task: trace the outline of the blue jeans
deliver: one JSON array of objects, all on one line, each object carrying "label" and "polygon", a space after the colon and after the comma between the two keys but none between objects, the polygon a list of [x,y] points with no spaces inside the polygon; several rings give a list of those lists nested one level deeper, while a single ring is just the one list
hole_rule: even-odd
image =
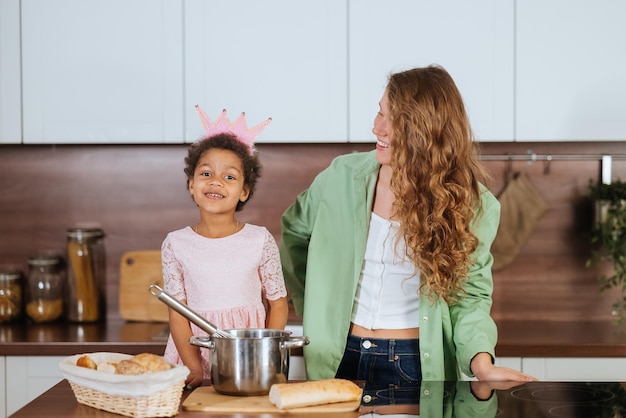
[{"label": "blue jeans", "polygon": [[361,404],[365,406],[401,405],[412,405],[419,404],[420,400],[420,394],[421,382],[407,382],[401,385],[390,384],[386,386],[380,385],[376,382],[366,381],[364,387]]},{"label": "blue jeans", "polygon": [[382,339],[362,338],[349,335],[343,357],[336,373],[336,377],[352,380],[362,380],[374,382],[378,385],[402,385],[409,383],[418,382],[422,380],[421,368],[419,356],[419,339]]}]

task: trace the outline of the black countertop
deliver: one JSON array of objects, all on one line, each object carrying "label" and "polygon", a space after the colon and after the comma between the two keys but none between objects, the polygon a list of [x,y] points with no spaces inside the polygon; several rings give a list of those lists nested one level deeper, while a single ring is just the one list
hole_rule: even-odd
[{"label": "black countertop", "polygon": [[[626,384],[618,382],[591,383],[585,382],[534,382],[522,384],[511,382],[479,382],[460,381],[456,382],[421,382],[409,387],[394,388],[392,393],[387,389],[369,388],[366,382],[359,410],[352,412],[328,413],[323,416],[330,418],[348,418],[389,416],[441,418],[465,418],[580,417],[613,418],[626,416]],[[112,418],[121,416],[77,403],[69,384],[63,380],[11,416],[11,418],[60,417],[67,418],[88,416],[93,417]],[[202,416],[226,418],[256,417],[261,418],[281,417],[286,416],[285,411],[257,413],[247,410],[228,412],[207,411],[193,412],[185,409],[185,401],[190,392],[184,390],[176,417],[187,418]]]}]

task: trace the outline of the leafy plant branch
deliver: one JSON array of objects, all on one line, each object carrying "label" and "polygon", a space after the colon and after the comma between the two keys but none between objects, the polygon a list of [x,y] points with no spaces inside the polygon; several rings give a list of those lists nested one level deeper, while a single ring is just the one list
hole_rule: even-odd
[{"label": "leafy plant branch", "polygon": [[596,203],[596,221],[591,232],[591,243],[593,247],[590,258],[587,262],[587,267],[604,262],[612,264],[612,274],[604,274],[599,277],[600,289],[601,293],[614,288],[619,289],[619,297],[612,305],[615,322],[619,324],[626,324],[626,183],[619,181],[608,184],[594,185],[590,180],[589,187],[589,195]]}]

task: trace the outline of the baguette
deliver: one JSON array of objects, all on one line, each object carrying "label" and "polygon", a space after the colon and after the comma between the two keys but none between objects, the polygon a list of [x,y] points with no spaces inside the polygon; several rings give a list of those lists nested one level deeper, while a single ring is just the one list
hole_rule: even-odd
[{"label": "baguette", "polygon": [[270,389],[269,396],[269,401],[279,409],[290,409],[302,407],[360,400],[362,393],[362,389],[357,385],[349,380],[333,378],[322,380],[293,383],[287,383],[273,384]]}]

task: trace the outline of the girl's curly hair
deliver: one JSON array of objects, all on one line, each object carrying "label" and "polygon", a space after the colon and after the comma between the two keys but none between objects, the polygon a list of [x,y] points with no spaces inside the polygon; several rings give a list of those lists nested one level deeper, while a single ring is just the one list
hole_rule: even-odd
[{"label": "girl's curly hair", "polygon": [[193,177],[199,161],[202,155],[207,151],[211,149],[218,149],[229,150],[236,154],[241,161],[244,175],[244,184],[250,189],[247,201],[239,201],[235,210],[240,211],[244,206],[253,196],[257,182],[261,175],[261,165],[256,151],[252,153],[247,145],[239,141],[234,134],[227,133],[223,133],[212,136],[203,138],[194,143],[189,147],[187,155],[185,159],[185,166],[184,171],[186,175],[187,179],[186,185],[188,190],[190,181]]},{"label": "girl's curly hair", "polygon": [[487,179],[486,173],[475,158],[478,151],[460,93],[448,72],[437,65],[410,70],[390,75],[387,88],[393,132],[392,149],[393,154],[391,188],[395,196],[394,212],[400,221],[400,233],[406,241],[408,257],[414,262],[421,275],[421,289],[426,291],[431,297],[440,297],[450,304],[464,296],[463,285],[472,261],[471,256],[478,246],[478,241],[472,230],[472,222],[481,202],[480,198],[479,179]]}]

